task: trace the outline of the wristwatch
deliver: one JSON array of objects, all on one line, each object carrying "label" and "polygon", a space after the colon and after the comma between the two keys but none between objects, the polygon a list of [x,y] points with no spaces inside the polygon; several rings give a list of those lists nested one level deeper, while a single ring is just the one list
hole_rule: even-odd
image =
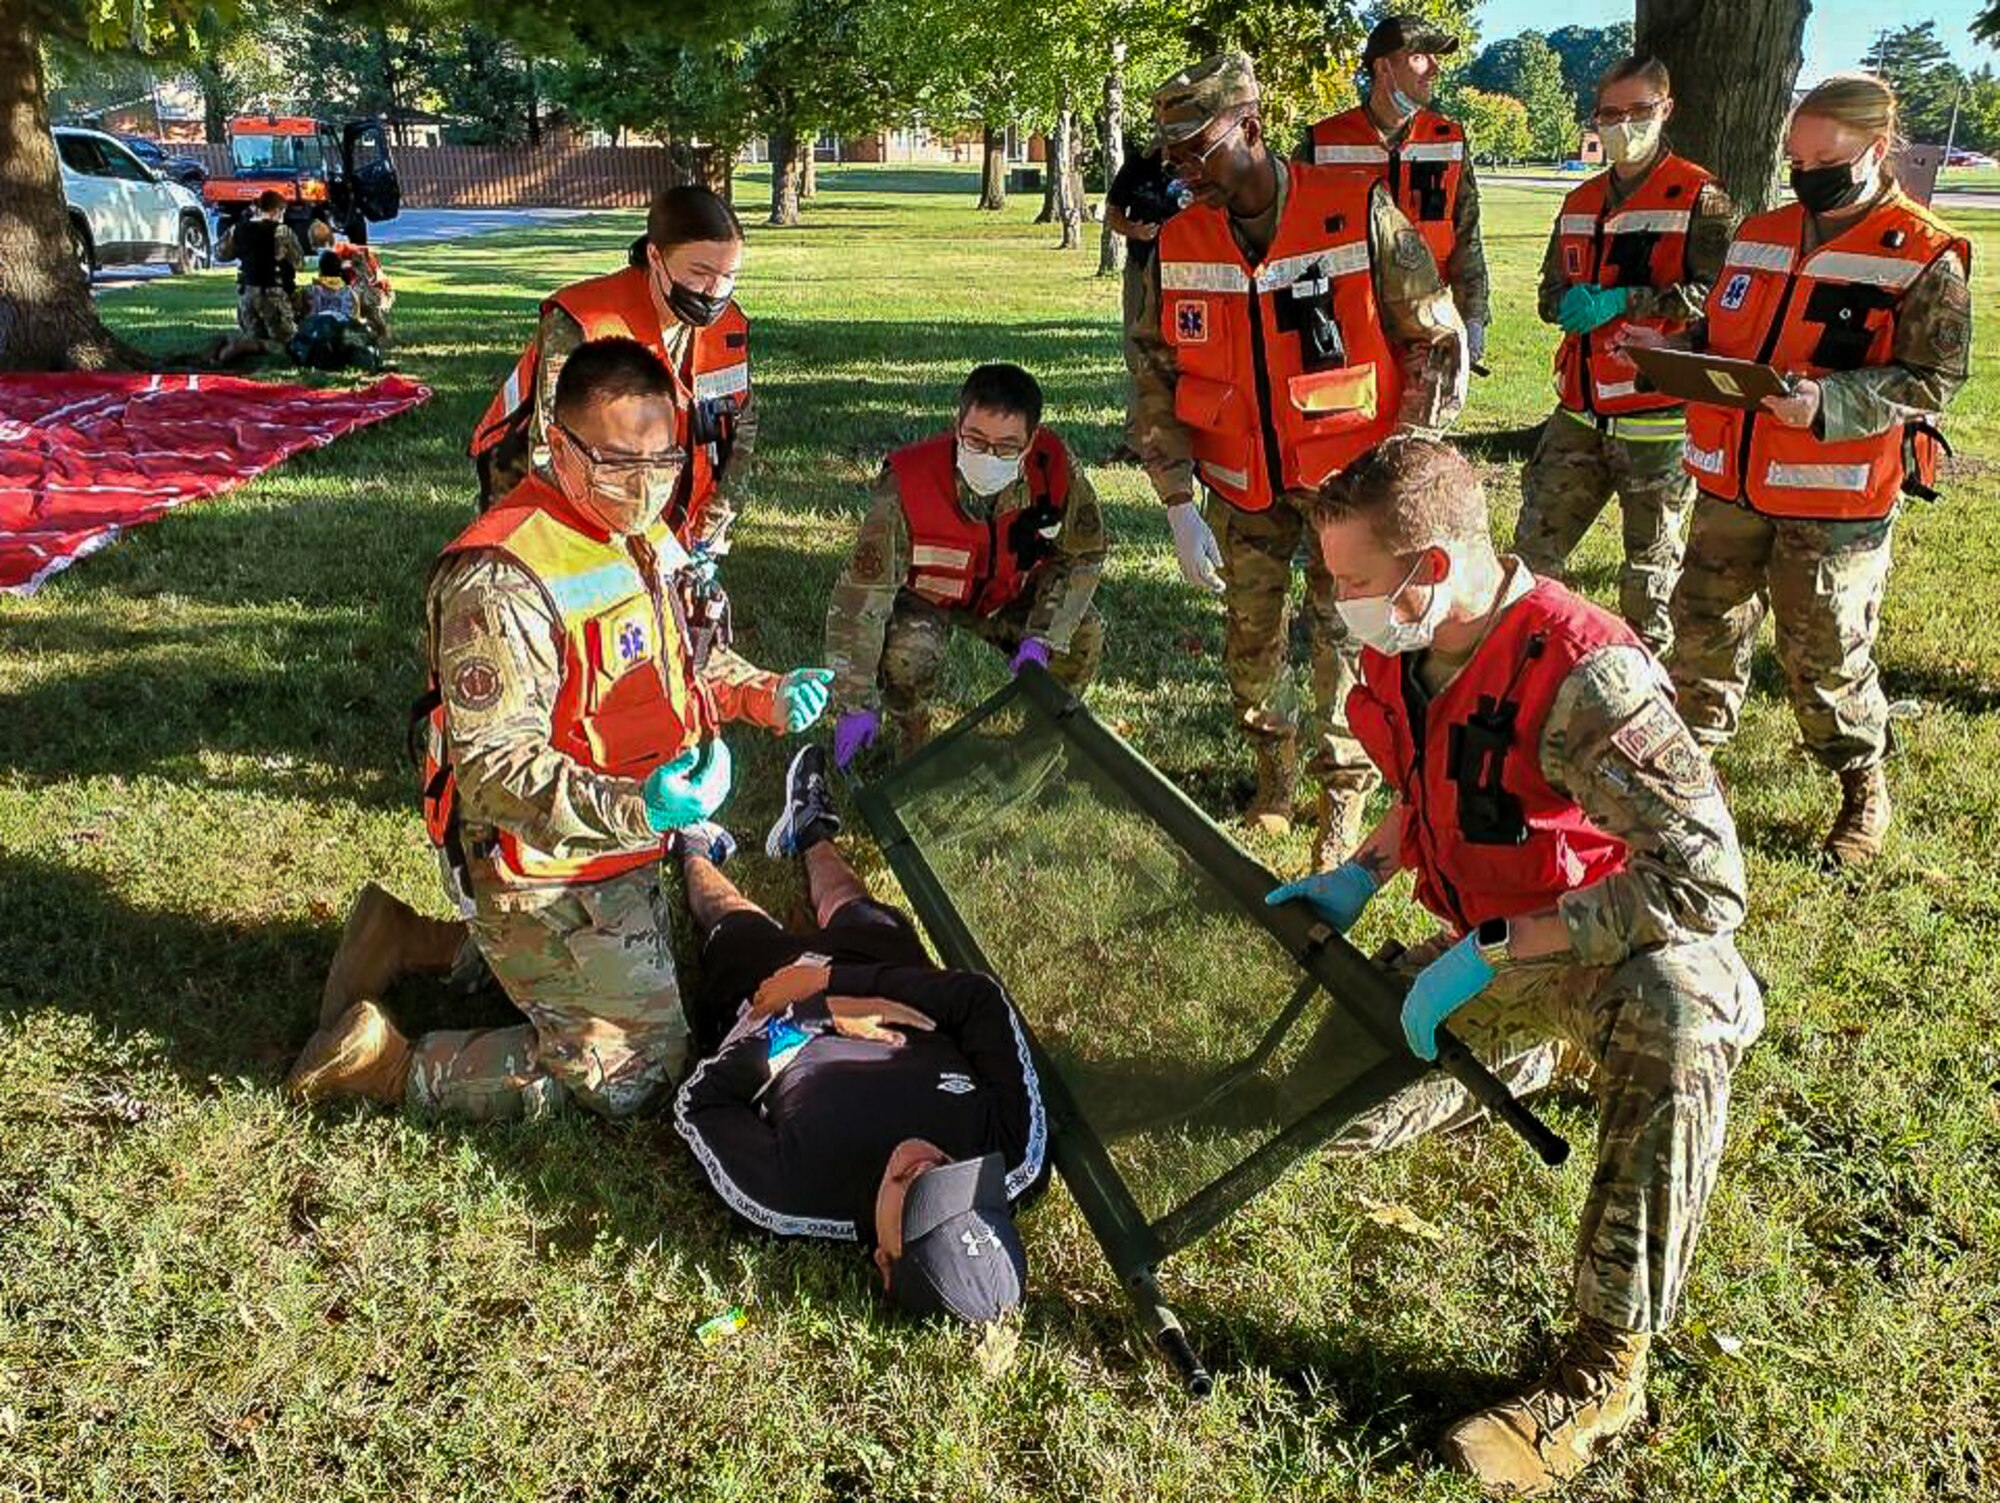
[{"label": "wristwatch", "polygon": [[1511,932],[1509,922],[1505,917],[1484,920],[1476,929],[1476,946],[1482,957],[1491,965],[1497,966],[1508,959],[1508,945]]}]

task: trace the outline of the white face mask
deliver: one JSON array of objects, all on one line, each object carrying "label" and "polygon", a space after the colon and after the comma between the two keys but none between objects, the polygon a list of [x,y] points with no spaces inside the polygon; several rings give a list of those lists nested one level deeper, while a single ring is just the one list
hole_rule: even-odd
[{"label": "white face mask", "polygon": [[1402,583],[1386,595],[1337,600],[1336,609],[1349,633],[1362,644],[1388,656],[1417,652],[1430,647],[1436,627],[1442,622],[1449,602],[1440,580],[1430,585],[1430,598],[1418,620],[1405,622],[1395,613],[1394,602],[1410,585],[1424,561],[1420,557]]},{"label": "white face mask", "polygon": [[1650,119],[1625,121],[1601,127],[1600,137],[1606,158],[1613,166],[1622,166],[1645,161],[1650,158],[1659,145],[1664,122],[1656,116]]},{"label": "white face mask", "polygon": [[977,453],[960,444],[957,450],[957,470],[975,494],[986,497],[997,494],[1019,479],[1023,457],[1003,458],[989,454]]}]

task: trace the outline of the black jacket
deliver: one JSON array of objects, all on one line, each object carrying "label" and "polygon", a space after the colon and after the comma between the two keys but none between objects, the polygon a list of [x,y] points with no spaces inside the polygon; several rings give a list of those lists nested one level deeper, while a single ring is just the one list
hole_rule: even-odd
[{"label": "black jacket", "polygon": [[[908,1042],[898,1048],[842,1037],[832,1030],[825,993],[811,997],[764,1025],[738,1024],[716,1053],[700,1063],[677,1096],[676,1123],[715,1189],[735,1212],[762,1229],[782,1235],[873,1241],[873,1204],[889,1155],[906,1138],[925,1138],[956,1160],[999,1151],[1008,1165],[1008,1191],[1016,1199],[1039,1185],[1044,1175],[1046,1119],[1024,1033],[1001,986],[982,974],[909,965],[835,964],[829,973],[831,995],[880,997],[906,1004],[934,1020],[936,1031],[899,1030]],[[809,1037],[772,1072],[772,1034],[784,1038],[788,1025]]]}]

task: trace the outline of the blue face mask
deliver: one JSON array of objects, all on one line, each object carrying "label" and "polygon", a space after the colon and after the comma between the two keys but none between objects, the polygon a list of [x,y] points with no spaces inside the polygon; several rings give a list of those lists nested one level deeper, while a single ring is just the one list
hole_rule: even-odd
[{"label": "blue face mask", "polygon": [[1406,94],[1398,87],[1391,87],[1391,104],[1399,119],[1407,119],[1414,115],[1421,107],[1420,103]]}]

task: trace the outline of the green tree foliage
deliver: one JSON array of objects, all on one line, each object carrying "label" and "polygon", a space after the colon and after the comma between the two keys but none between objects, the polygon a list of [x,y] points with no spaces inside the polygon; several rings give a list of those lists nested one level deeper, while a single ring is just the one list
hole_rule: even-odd
[{"label": "green tree foliage", "polygon": [[1543,33],[1531,30],[1485,47],[1464,74],[1464,85],[1477,90],[1511,96],[1524,106],[1531,137],[1528,155],[1543,160],[1562,160],[1574,155],[1578,142],[1579,102],[1564,80],[1561,60]]},{"label": "green tree foliage", "polygon": [[1488,92],[1469,87],[1455,89],[1440,105],[1464,126],[1476,161],[1484,163],[1507,163],[1527,158],[1535,147],[1526,107],[1510,95]]},{"label": "green tree foliage", "polygon": [[1587,107],[1594,99],[1597,81],[1611,65],[1632,54],[1634,47],[1634,28],[1631,22],[1618,22],[1604,27],[1565,26],[1548,34],[1547,41],[1560,60],[1565,84],[1572,96]]}]

